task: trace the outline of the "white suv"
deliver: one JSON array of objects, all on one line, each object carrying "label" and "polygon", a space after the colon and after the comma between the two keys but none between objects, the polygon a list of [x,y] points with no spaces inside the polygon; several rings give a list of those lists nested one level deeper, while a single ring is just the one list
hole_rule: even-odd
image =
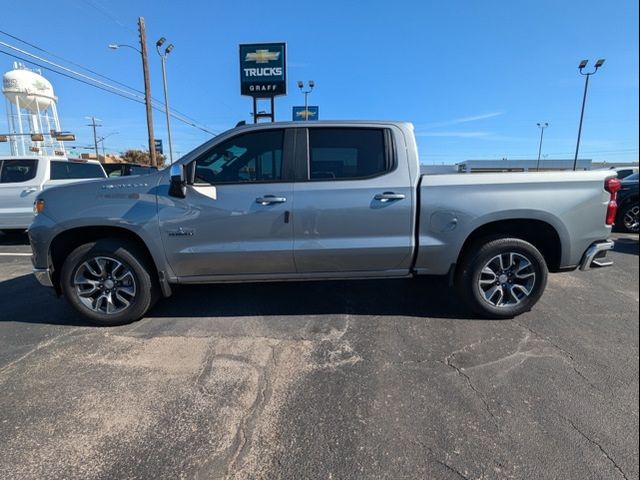
[{"label": "white suv", "polygon": [[36,195],[45,188],[82,181],[106,178],[106,174],[100,163],[94,160],[73,160],[57,157],[14,157],[6,156],[0,158],[0,230],[6,233],[16,230],[21,231],[26,229],[33,220],[33,205]]}]

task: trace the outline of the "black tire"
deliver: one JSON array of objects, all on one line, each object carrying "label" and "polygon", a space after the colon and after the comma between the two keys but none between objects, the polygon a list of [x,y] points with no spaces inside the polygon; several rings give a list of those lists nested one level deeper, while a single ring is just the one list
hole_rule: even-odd
[{"label": "black tire", "polygon": [[[159,286],[151,274],[154,270],[148,263],[144,254],[137,246],[128,242],[111,238],[107,238],[81,245],[71,252],[63,264],[60,277],[62,291],[73,307],[93,324],[101,326],[114,326],[128,324],[141,318],[155,303],[159,297]],[[101,307],[108,300],[104,299],[93,302],[90,297],[80,295],[75,283],[76,275],[82,278],[80,269],[84,269],[84,275],[91,278],[90,282],[95,282],[95,278],[100,278],[101,292],[96,290],[94,295],[101,295],[110,290],[104,290],[106,278],[93,276],[86,266],[88,260],[94,271],[101,267],[94,262],[97,257],[104,263],[106,258],[107,265],[116,265],[120,263],[123,268],[128,269],[125,281],[129,284],[127,288],[134,294],[117,292],[118,288],[106,283],[106,287],[114,289],[112,294],[109,294],[109,301],[113,300],[113,305],[122,309],[111,312],[102,311]],[[118,298],[126,298],[126,303],[120,302]],[[93,303],[93,308],[85,303]],[[105,304],[105,310],[110,307]]]},{"label": "black tire", "polygon": [[621,231],[629,233],[639,233],[638,217],[640,210],[637,198],[636,200],[630,201],[626,203],[620,208],[616,224]]},{"label": "black tire", "polygon": [[[491,237],[477,241],[467,249],[457,271],[456,285],[460,294],[470,308],[483,317],[501,319],[512,318],[530,310],[538,301],[542,295],[546,286],[548,274],[548,268],[543,256],[533,245],[521,239],[500,237],[502,238]],[[501,262],[510,263],[509,258],[513,260],[508,269],[500,270]],[[496,291],[490,298],[486,298],[495,287]],[[499,304],[504,297],[504,305]],[[520,271],[522,265],[528,265]],[[502,271],[506,272],[498,276]]]}]

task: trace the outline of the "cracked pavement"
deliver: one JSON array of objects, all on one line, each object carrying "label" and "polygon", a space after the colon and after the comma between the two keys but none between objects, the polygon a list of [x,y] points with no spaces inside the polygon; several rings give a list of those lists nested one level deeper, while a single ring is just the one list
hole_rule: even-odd
[{"label": "cracked pavement", "polygon": [[[619,235],[612,268],[551,276],[543,299],[533,311],[509,321],[479,320],[460,306],[443,281],[436,279],[199,286],[178,289],[173,297],[160,303],[144,320],[121,328],[88,327],[64,302],[46,294],[30,275],[29,257],[0,255],[0,479],[121,479],[125,478],[264,479],[638,479],[638,236]],[[0,252],[28,253],[28,246],[0,237]]]}]

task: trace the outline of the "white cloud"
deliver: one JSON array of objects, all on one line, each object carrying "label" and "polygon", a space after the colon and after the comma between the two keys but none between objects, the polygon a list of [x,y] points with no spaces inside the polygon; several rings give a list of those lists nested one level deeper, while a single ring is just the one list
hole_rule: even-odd
[{"label": "white cloud", "polygon": [[450,120],[439,122],[424,125],[420,125],[417,129],[431,129],[468,123],[487,119],[492,118],[503,115],[506,112],[500,111],[487,113],[470,116],[462,117]]},{"label": "white cloud", "polygon": [[450,131],[432,132],[429,131],[425,132],[417,132],[415,136],[422,137],[443,137],[466,138],[472,138],[487,137],[491,135],[491,132],[476,131],[472,131],[468,132],[464,131]]}]

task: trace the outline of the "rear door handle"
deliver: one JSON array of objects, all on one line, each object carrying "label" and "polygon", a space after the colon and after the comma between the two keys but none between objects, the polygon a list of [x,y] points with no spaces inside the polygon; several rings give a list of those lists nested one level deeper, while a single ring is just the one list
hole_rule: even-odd
[{"label": "rear door handle", "polygon": [[396,193],[392,192],[383,192],[385,193],[375,195],[374,199],[384,203],[387,202],[395,200],[400,200],[405,199],[405,195],[403,194]]},{"label": "rear door handle", "polygon": [[38,190],[38,188],[34,187],[30,187],[23,190],[23,193],[30,193],[37,192]]},{"label": "rear door handle", "polygon": [[268,205],[273,204],[284,203],[287,201],[286,197],[282,197],[271,195],[267,195],[260,197],[256,198],[256,203],[263,205]]}]

